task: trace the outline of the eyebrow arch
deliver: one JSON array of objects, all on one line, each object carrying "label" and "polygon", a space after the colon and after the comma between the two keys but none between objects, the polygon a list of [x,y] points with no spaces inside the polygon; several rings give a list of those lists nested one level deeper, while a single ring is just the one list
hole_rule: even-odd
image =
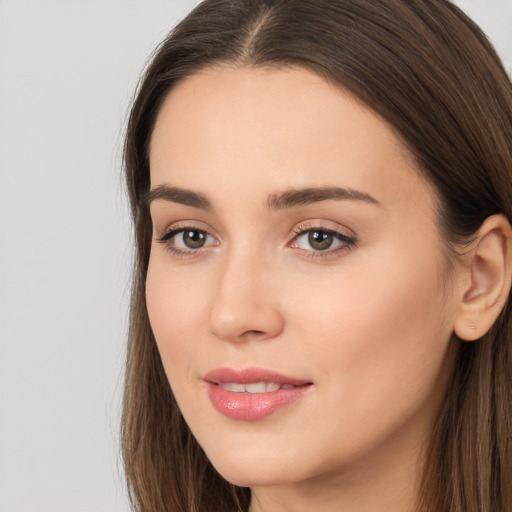
[{"label": "eyebrow arch", "polygon": [[332,187],[320,187],[316,188],[312,188],[292,189],[269,195],[267,202],[268,209],[283,209],[310,204],[327,200],[356,200],[379,206],[382,206],[379,201],[372,196],[364,192],[348,188]]},{"label": "eyebrow arch", "polygon": [[165,185],[159,185],[145,194],[141,202],[142,206],[149,207],[153,201],[166,201],[178,203],[184,205],[209,211],[212,210],[212,205],[206,196],[200,193],[171,186]]}]

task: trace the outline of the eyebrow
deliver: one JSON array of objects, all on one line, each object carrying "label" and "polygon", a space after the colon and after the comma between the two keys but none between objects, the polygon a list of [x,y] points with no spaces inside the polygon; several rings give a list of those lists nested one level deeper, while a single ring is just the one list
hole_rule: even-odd
[{"label": "eyebrow", "polygon": [[212,210],[212,204],[206,196],[200,193],[176,187],[165,185],[160,185],[146,193],[141,202],[144,207],[149,207],[152,202],[157,201],[166,201],[173,202],[188,206],[205,210]]},{"label": "eyebrow", "polygon": [[[381,206],[380,202],[372,196],[365,192],[356,190],[350,188],[332,187],[307,187],[309,188],[291,189],[269,195],[267,201],[267,207],[272,210],[278,210],[291,208],[328,200],[353,200],[362,201],[374,205]],[[202,193],[176,187],[165,185],[160,185],[146,193],[141,202],[144,207],[149,207],[153,201],[166,201],[178,203],[184,205],[209,211],[213,210],[212,202]]]},{"label": "eyebrow", "polygon": [[330,187],[316,187],[310,188],[292,189],[269,195],[267,202],[268,209],[283,209],[315,203],[328,200],[353,200],[362,201],[374,205],[381,206],[380,202],[372,196],[365,192],[356,190],[350,188]]}]

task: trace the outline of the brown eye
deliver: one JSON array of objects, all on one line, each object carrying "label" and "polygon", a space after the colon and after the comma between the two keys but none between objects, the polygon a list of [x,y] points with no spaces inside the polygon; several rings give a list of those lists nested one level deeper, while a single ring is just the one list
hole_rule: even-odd
[{"label": "brown eye", "polygon": [[315,230],[309,232],[308,237],[308,242],[310,246],[313,250],[319,251],[323,251],[328,249],[332,246],[334,239],[333,235],[327,231]]},{"label": "brown eye", "polygon": [[157,240],[167,246],[170,250],[180,252],[195,251],[213,245],[218,245],[214,237],[213,237],[206,231],[191,227],[173,229]]},{"label": "brown eye", "polygon": [[[201,248],[205,245],[207,238],[207,233],[203,231],[197,230],[183,230],[181,236],[183,245],[189,249],[197,249]],[[178,241],[176,241],[176,245],[178,245]],[[178,235],[176,238],[180,238]]]},{"label": "brown eye", "polygon": [[300,226],[296,232],[296,236],[289,247],[297,248],[306,251],[312,255],[315,254],[319,255],[322,253],[333,256],[343,250],[353,247],[357,243],[355,239],[335,230],[320,228],[314,228],[306,229]]}]

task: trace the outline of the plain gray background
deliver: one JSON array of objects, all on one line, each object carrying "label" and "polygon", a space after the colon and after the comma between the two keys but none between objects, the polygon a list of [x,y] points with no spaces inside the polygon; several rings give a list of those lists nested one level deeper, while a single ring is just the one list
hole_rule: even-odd
[{"label": "plain gray background", "polygon": [[[121,145],[126,113],[140,72],[152,49],[197,0],[0,0],[0,512],[119,512],[128,510],[118,452],[118,432],[131,254],[128,214],[121,178]],[[459,0],[459,4],[488,32],[508,66],[512,70],[512,0]]]}]

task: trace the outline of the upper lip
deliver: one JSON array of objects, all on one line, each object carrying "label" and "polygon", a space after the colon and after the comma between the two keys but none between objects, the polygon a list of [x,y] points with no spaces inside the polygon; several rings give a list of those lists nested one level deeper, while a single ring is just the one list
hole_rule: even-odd
[{"label": "upper lip", "polygon": [[237,369],[226,367],[212,370],[206,374],[203,378],[206,382],[216,384],[220,382],[228,382],[244,384],[263,382],[267,383],[288,384],[296,386],[311,384],[311,381],[284,375],[271,370],[253,367],[242,369]]}]

